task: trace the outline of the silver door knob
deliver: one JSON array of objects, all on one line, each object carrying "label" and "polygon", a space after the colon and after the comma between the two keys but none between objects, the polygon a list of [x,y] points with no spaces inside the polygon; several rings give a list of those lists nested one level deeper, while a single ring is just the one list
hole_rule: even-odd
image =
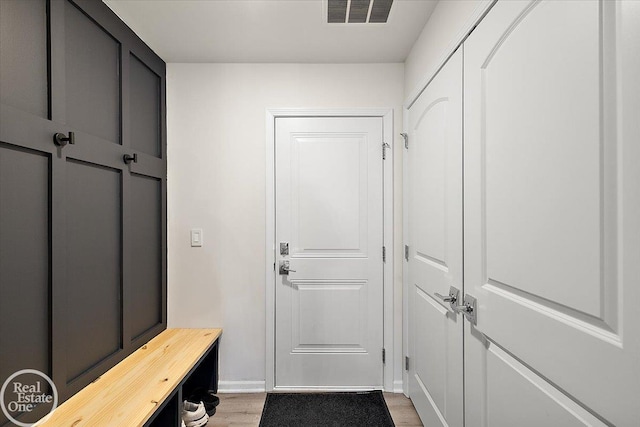
[{"label": "silver door knob", "polygon": [[290,269],[289,261],[287,260],[283,261],[280,261],[279,266],[279,274],[282,275],[288,275],[290,271],[291,272],[296,272],[296,270],[294,270]]},{"label": "silver door knob", "polygon": [[433,294],[444,302],[448,302],[451,307],[451,308],[455,310],[455,304],[458,300],[460,291],[456,288],[452,285],[449,290],[449,294],[446,296],[442,295],[438,293]]},{"label": "silver door knob", "polygon": [[476,299],[472,296],[467,293],[464,298],[464,302],[462,305],[458,305],[452,306],[453,310],[457,312],[462,313],[468,321],[475,325],[477,324],[477,313],[476,309],[477,307],[477,303]]},{"label": "silver door knob", "polygon": [[439,298],[443,301],[445,302],[454,303],[457,301],[457,297],[453,295],[450,295],[444,296],[438,293],[435,293],[434,295]]},{"label": "silver door knob", "polygon": [[456,312],[460,312],[464,314],[473,312],[473,308],[472,306],[467,304],[462,304],[464,305],[458,305],[453,307],[453,308]]}]

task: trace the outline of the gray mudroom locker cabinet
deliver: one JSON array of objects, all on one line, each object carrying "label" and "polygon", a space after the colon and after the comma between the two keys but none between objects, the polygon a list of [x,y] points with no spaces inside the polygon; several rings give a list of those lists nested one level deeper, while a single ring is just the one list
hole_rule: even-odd
[{"label": "gray mudroom locker cabinet", "polygon": [[[18,370],[29,368],[40,370],[54,379],[62,402],[166,328],[166,164],[165,63],[99,0],[0,0],[0,383]],[[0,415],[0,426],[7,421]]]}]

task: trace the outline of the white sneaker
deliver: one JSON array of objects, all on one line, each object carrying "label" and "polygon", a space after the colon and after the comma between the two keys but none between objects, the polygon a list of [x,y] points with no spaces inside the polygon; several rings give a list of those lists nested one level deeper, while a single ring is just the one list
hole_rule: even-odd
[{"label": "white sneaker", "polygon": [[185,400],[183,403],[182,418],[183,422],[186,427],[201,427],[206,425],[209,418],[204,407],[204,404],[201,402],[197,404]]}]

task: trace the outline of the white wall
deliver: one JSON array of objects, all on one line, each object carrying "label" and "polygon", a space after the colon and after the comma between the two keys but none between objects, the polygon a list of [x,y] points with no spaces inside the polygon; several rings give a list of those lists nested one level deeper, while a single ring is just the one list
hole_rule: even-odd
[{"label": "white wall", "polygon": [[433,11],[422,32],[412,48],[405,62],[405,98],[415,94],[424,87],[428,78],[434,74],[443,59],[448,56],[459,41],[460,37],[467,33],[471,26],[490,2],[490,0],[440,0]]},{"label": "white wall", "polygon": [[[396,239],[395,243],[394,318],[396,364],[394,378],[399,381],[402,376],[401,328],[402,280],[402,169],[402,142],[398,134],[402,128],[404,64],[167,64],[168,189],[168,327],[223,327],[224,331],[220,351],[220,380],[223,385],[230,381],[247,381],[249,386],[264,386],[265,371],[265,113],[267,108],[324,108],[393,107],[395,116],[395,197],[394,210]],[[189,233],[190,228],[203,228],[205,245],[201,248],[190,248]]]}]

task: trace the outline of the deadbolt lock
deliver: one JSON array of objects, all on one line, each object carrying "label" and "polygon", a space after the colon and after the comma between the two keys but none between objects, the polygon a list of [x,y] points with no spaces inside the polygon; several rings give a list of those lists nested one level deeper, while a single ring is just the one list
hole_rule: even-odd
[{"label": "deadbolt lock", "polygon": [[288,242],[281,242],[280,245],[280,255],[289,255],[289,246]]}]

